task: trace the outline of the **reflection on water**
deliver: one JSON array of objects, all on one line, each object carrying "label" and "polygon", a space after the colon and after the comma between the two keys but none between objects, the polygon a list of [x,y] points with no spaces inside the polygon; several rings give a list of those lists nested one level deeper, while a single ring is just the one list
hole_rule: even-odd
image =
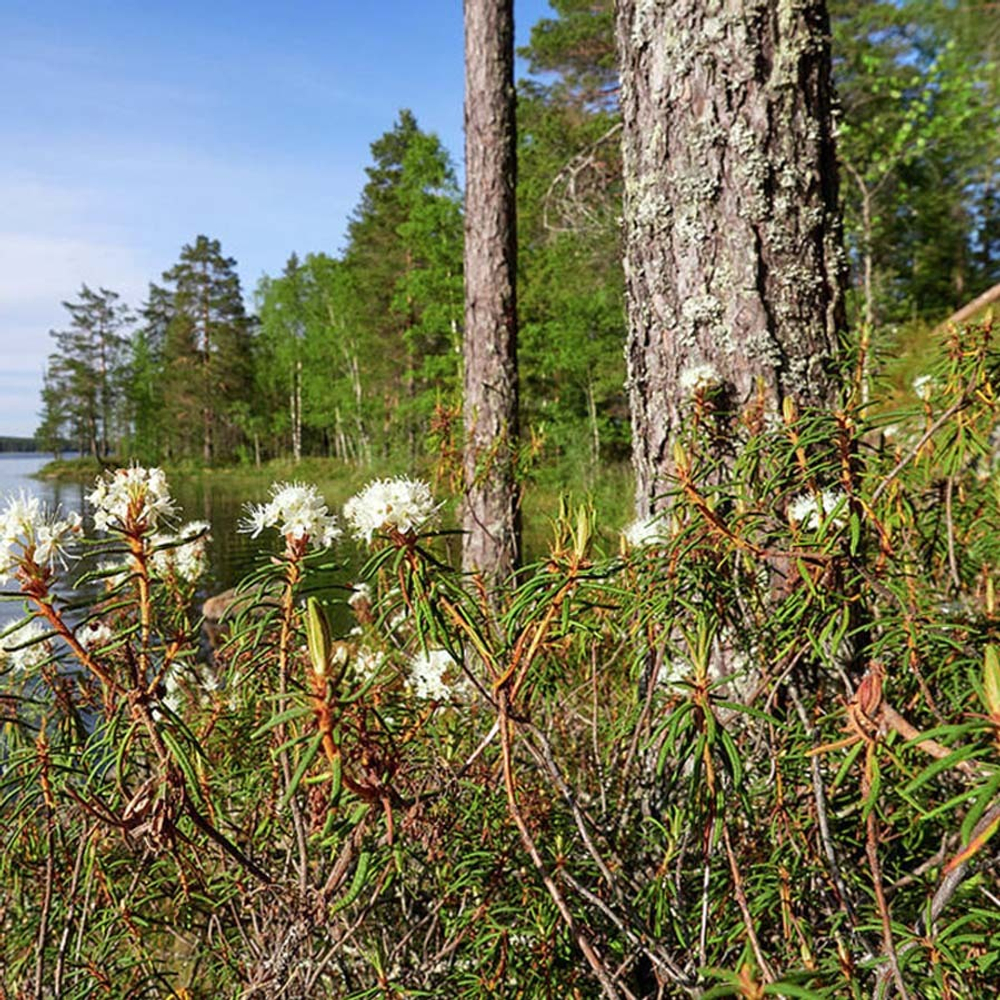
[{"label": "reflection on water", "polygon": [[[211,525],[212,540],[209,546],[209,574],[203,585],[201,597],[230,588],[267,557],[261,553],[278,550],[280,543],[274,532],[267,532],[256,540],[236,531],[246,500],[263,501],[266,495],[247,497],[229,485],[209,478],[183,477],[173,476],[171,480],[171,491],[180,509],[180,521],[205,520]],[[77,511],[84,515],[86,532],[92,538],[93,530],[85,498],[93,484],[34,479],[33,475],[52,457],[45,454],[0,454],[0,505],[8,494],[21,491],[39,496],[48,507],[60,507],[64,512]],[[0,629],[23,616],[25,606],[18,600],[0,600]],[[364,559],[358,553],[340,548],[339,555],[346,557],[356,571]],[[346,581],[342,574],[335,574],[322,581],[327,585],[343,585]],[[71,568],[69,576],[76,580],[89,567],[76,563]],[[12,581],[2,589],[16,593],[16,585]]]}]

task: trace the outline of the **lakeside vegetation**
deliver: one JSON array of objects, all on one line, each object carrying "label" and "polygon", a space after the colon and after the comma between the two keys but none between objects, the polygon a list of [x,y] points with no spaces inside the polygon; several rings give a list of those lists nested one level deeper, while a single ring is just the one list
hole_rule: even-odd
[{"label": "lakeside vegetation", "polygon": [[[280,487],[253,515],[273,549],[248,590],[261,596],[229,623],[229,641],[207,659],[187,610],[196,535],[164,533],[170,489],[160,474],[109,475],[94,502],[110,535],[96,545],[123,567],[83,627],[66,627],[61,602],[48,594],[75,528],[40,511],[6,509],[28,543],[7,553],[5,566],[37,604],[36,620],[5,634],[2,799],[11,816],[0,857],[5,981],[54,983],[57,995],[84,995],[103,982],[112,995],[205,997],[251,990],[337,996],[595,996],[593,980],[576,953],[583,928],[620,996],[861,997],[888,984],[893,970],[877,953],[887,934],[902,977],[928,999],[986,996],[998,977],[995,833],[1000,811],[1000,628],[997,470],[988,439],[997,419],[1000,360],[988,328],[955,330],[942,344],[922,401],[871,419],[855,405],[822,415],[786,412],[776,425],[749,435],[736,472],[718,481],[708,393],[694,392],[681,478],[669,516],[618,532],[601,529],[591,508],[565,509],[551,527],[545,558],[527,568],[496,611],[453,565],[433,511],[446,496],[397,480],[389,503],[380,483],[331,512],[313,487]],[[346,556],[312,547],[333,526],[371,538],[370,559],[345,570],[355,587],[332,597],[337,618],[354,624],[336,635],[312,596],[322,567]],[[859,671],[850,696],[840,678]]]},{"label": "lakeside vegetation", "polygon": [[[484,998],[974,1000],[993,994],[1000,975],[1000,355],[991,318],[925,331],[997,277],[991,134],[997,81],[982,43],[995,23],[985,8],[908,2],[833,3],[834,63],[844,100],[839,161],[854,285],[843,299],[824,2],[720,0],[717,19],[698,1],[556,0],[524,55],[544,81],[520,84],[520,430],[463,409],[462,208],[447,153],[406,111],[379,140],[344,251],[292,256],[282,276],[263,279],[250,316],[232,260],[204,235],[185,248],[134,321],[112,291],[82,289],[47,376],[43,434],[69,429],[89,457],[43,470],[89,481],[95,538],[84,538],[80,520],[19,495],[0,506],[0,577],[32,611],[0,637],[0,989],[18,996]],[[231,529],[260,547],[235,603],[210,642],[194,609],[205,572],[206,523],[182,523],[172,483],[226,483],[243,512]],[[471,492],[509,473],[528,537],[509,574],[469,567],[459,550]],[[471,449],[463,417],[496,428],[513,455]],[[59,596],[84,564],[90,600],[73,604]],[[637,107],[633,98],[678,86],[689,99]],[[756,273],[740,282],[720,252],[734,248]],[[466,0],[465,17],[503,14],[511,5]],[[474,517],[471,530],[494,542],[509,525]],[[673,156],[621,155],[668,136]],[[764,106],[769,127],[751,130],[739,114]],[[706,129],[702,98],[727,124]],[[751,218],[755,233],[726,243]]]},{"label": "lakeside vegetation", "polygon": [[[595,470],[569,463],[558,465],[544,464],[525,477],[521,502],[524,515],[524,544],[528,560],[540,557],[545,550],[553,521],[558,515],[563,500],[571,505],[586,503],[602,512],[602,523],[614,533],[632,520],[633,486],[631,470],[627,463],[619,462]],[[208,467],[195,463],[162,466],[171,481],[177,483],[208,483],[232,496],[237,510],[243,503],[262,499],[274,482],[307,482],[313,484],[332,505],[339,506],[370,479],[370,471],[336,459],[305,458],[298,462],[286,458],[267,461],[258,466],[247,464]],[[105,466],[88,456],[47,462],[36,474],[40,478],[91,485],[105,470]],[[414,466],[380,467],[383,477],[410,473],[422,476],[446,493],[450,488],[428,463]],[[458,521],[453,505],[449,505],[445,524],[454,529]]]},{"label": "lakeside vegetation", "polygon": [[38,445],[35,439],[31,438],[7,436],[0,436],[0,453],[27,453],[34,452],[39,450]]}]

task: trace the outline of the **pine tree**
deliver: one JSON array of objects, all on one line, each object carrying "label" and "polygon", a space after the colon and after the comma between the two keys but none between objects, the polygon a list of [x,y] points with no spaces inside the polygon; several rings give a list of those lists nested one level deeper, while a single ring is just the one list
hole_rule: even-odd
[{"label": "pine tree", "polygon": [[150,282],[147,299],[139,310],[140,321],[132,338],[130,346],[126,392],[130,412],[131,434],[129,445],[130,454],[145,464],[156,464],[162,460],[167,441],[167,426],[164,410],[164,351],[173,309],[171,292],[163,287]]},{"label": "pine tree", "polygon": [[421,131],[412,112],[403,109],[392,129],[371,144],[373,163],[367,170],[368,179],[349,227],[340,281],[352,287],[338,318],[348,333],[346,343],[353,345],[364,395],[364,415],[377,448],[384,454],[404,440],[411,455],[436,382],[457,379],[452,349],[460,323],[461,221],[457,184],[448,157],[437,136]]},{"label": "pine tree", "polygon": [[517,568],[520,556],[520,514],[515,468],[519,426],[518,399],[516,277],[516,139],[513,76],[513,0],[465,0],[465,123],[466,133],[464,395],[465,451],[465,492],[463,566],[496,581],[506,580]]},{"label": "pine tree", "polygon": [[711,381],[722,410],[737,411],[762,393],[765,408],[778,413],[787,396],[805,405],[827,405],[837,387],[836,362],[843,325],[842,268],[831,104],[829,28],[823,0],[811,0],[795,5],[724,0],[708,19],[699,0],[650,5],[624,0],[618,4],[617,31],[621,63],[625,189],[625,265],[629,324],[627,356],[638,514],[656,509],[673,475],[673,446],[689,405],[689,381]]},{"label": "pine tree", "polygon": [[120,395],[126,339],[124,332],[132,317],[115,292],[102,288],[95,292],[83,284],[77,300],[62,303],[70,314],[71,322],[67,330],[50,332],[57,344],[57,351],[49,357],[47,390],[61,395],[66,418],[81,449],[101,462],[109,456],[112,442],[124,425],[125,415],[121,412]]},{"label": "pine tree", "polygon": [[417,437],[428,425],[435,406],[442,401],[456,402],[460,392],[461,331],[463,302],[462,255],[463,227],[460,192],[450,160],[437,136],[420,132],[413,137],[404,155],[398,186],[398,199],[403,211],[403,221],[396,227],[403,253],[403,271],[396,278],[391,309],[402,321],[407,363],[406,404],[401,415],[413,457],[417,450]]},{"label": "pine tree", "polygon": [[245,311],[235,259],[223,256],[219,242],[200,235],[193,244],[183,247],[178,264],[162,276],[172,294],[171,313],[164,344],[164,409],[170,429],[169,449],[175,459],[199,453],[205,464],[231,457],[244,436],[238,420],[251,404],[251,322]]},{"label": "pine tree", "polygon": [[51,452],[58,461],[63,450],[68,417],[68,408],[63,388],[53,376],[50,369],[46,369],[43,380],[42,399],[42,410],[40,414],[40,422],[35,434],[36,445],[41,450]]}]

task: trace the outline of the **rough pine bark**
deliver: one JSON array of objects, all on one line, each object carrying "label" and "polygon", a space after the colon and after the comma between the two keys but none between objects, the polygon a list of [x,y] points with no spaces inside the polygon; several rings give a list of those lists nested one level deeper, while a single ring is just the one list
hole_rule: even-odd
[{"label": "rough pine bark", "polygon": [[464,410],[466,445],[464,460],[465,488],[463,566],[496,581],[506,579],[516,568],[519,556],[519,517],[514,465],[518,426],[517,340],[515,284],[516,242],[515,207],[515,133],[513,67],[513,0],[465,0],[465,152],[466,174],[465,211],[465,257]]},{"label": "rough pine bark", "polygon": [[828,19],[823,0],[617,0],[616,32],[620,63],[625,189],[623,216],[628,319],[627,370],[632,417],[637,513],[644,516],[660,506],[670,482],[673,443],[690,402],[689,380],[698,365],[710,365],[718,374],[720,399],[735,413],[764,385],[769,409],[777,410],[788,395],[804,406],[828,405],[836,389],[834,366],[843,325],[844,257],[842,253],[832,118]]}]

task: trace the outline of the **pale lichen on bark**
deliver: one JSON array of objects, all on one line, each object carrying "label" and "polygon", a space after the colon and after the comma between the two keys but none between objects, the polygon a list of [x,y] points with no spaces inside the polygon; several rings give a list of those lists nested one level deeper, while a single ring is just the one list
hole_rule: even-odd
[{"label": "pale lichen on bark", "polygon": [[669,479],[670,441],[684,417],[678,375],[691,362],[713,361],[724,378],[730,399],[748,400],[760,378],[769,387],[773,409],[788,394],[809,405],[829,400],[834,386],[830,363],[837,353],[842,317],[843,254],[840,246],[825,11],[819,0],[619,0],[616,25],[621,63],[625,189],[624,220],[625,264],[630,333],[627,355],[640,515],[650,510]]}]

